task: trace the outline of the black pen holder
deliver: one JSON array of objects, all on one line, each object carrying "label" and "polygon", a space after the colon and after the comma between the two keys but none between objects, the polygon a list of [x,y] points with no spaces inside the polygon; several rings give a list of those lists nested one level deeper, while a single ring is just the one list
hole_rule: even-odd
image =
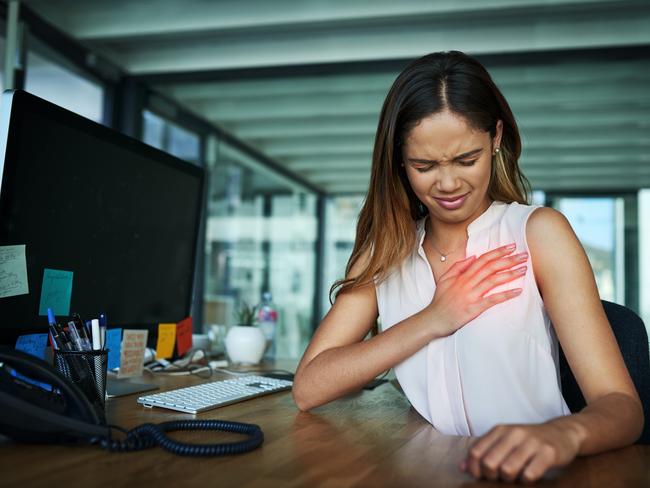
[{"label": "black pen holder", "polygon": [[94,408],[102,422],[105,422],[105,406],[108,354],[108,350],[78,351],[66,351],[54,350],[54,364],[57,370],[71,382],[81,390]]}]

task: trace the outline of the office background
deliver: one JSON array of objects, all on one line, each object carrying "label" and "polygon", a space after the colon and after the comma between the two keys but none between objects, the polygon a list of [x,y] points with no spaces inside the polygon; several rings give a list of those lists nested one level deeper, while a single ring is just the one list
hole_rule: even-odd
[{"label": "office background", "polygon": [[566,214],[589,256],[602,298],[635,310],[650,327],[650,1],[549,0],[411,1],[307,1],[97,0],[82,2],[71,0],[9,1],[0,3],[0,50],[3,88],[21,88],[207,169],[209,181],[197,268],[193,314],[197,333],[212,324],[234,324],[233,310],[240,299],[255,304],[268,289],[278,307],[277,355],[286,358],[299,358],[312,333],[329,308],[328,290],[342,275],[353,244],[356,219],[368,185],[373,139],[381,104],[394,78],[409,60],[430,52],[457,48],[483,61],[510,103],[521,130],[523,151],[520,163],[534,190],[533,203],[551,205]]}]

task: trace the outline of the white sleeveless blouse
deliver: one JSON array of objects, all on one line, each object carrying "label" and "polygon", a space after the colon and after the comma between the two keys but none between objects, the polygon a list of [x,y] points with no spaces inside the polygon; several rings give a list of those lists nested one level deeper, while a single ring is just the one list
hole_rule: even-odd
[{"label": "white sleeveless blouse", "polygon": [[[487,295],[515,288],[524,288],[520,295],[493,306],[449,336],[433,340],[413,355],[394,367],[396,376],[411,405],[440,432],[448,435],[481,436],[499,423],[539,423],[571,413],[561,393],[559,370],[558,341],[536,284],[531,258],[525,264],[529,267],[524,276],[493,288]],[[430,265],[421,245],[425,234],[425,217],[416,222],[417,247],[405,261],[394,268],[385,281],[375,284],[381,329],[385,330],[425,308],[432,300],[436,286]],[[528,217],[539,205],[532,206],[494,201],[486,211],[469,224],[466,256],[479,255],[512,242],[518,244],[513,254],[528,250],[525,228]]]}]

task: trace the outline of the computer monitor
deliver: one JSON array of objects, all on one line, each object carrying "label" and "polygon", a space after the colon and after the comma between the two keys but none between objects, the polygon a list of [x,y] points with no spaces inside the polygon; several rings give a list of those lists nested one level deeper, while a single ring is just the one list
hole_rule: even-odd
[{"label": "computer monitor", "polygon": [[23,91],[5,91],[0,102],[0,246],[25,245],[28,294],[0,298],[0,343],[11,343],[19,334],[47,331],[47,319],[39,308],[45,269],[72,273],[72,286],[69,313],[78,312],[83,319],[96,318],[102,311],[108,315],[109,326],[155,329],[158,323],[181,321],[190,314],[195,263],[205,180],[203,169]]}]

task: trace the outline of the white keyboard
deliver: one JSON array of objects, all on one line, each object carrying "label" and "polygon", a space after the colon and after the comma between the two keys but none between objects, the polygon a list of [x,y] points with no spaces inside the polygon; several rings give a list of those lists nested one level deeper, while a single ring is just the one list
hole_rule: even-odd
[{"label": "white keyboard", "polygon": [[292,381],[276,379],[260,376],[245,376],[232,379],[211,382],[141,397],[136,402],[150,408],[154,406],[194,414],[211,409],[227,405],[255,397],[292,388]]}]

